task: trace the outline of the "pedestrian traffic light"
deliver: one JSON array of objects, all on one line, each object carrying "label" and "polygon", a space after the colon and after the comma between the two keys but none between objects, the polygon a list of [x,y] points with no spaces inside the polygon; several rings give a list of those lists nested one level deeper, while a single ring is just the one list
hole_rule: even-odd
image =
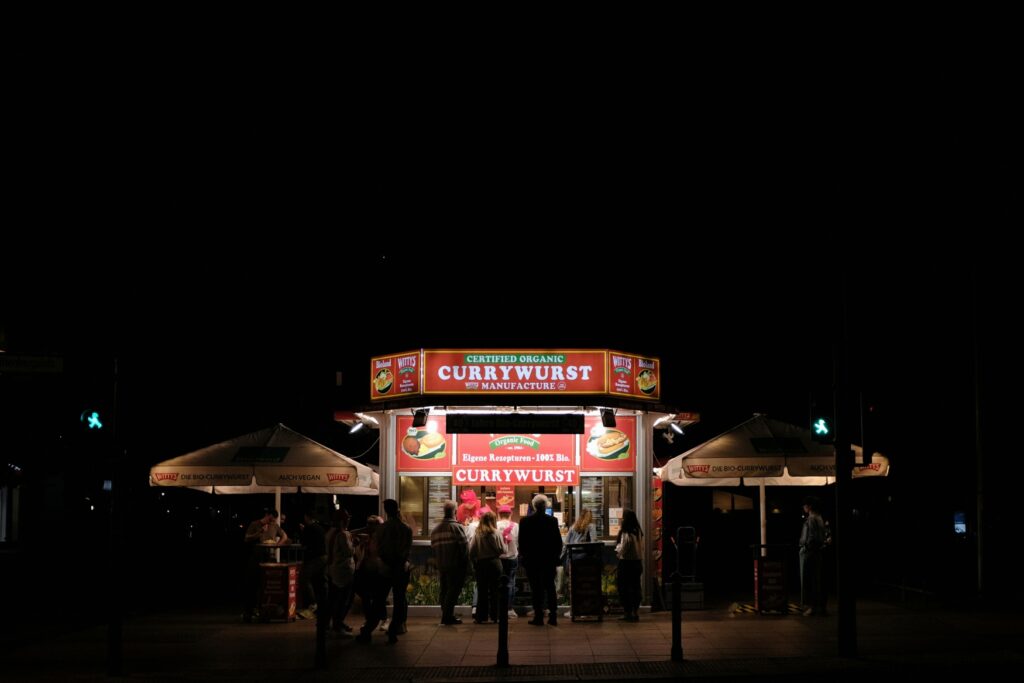
[{"label": "pedestrian traffic light", "polygon": [[833,394],[831,389],[822,388],[811,393],[809,411],[811,439],[815,442],[831,444],[835,442],[835,411],[832,398]]},{"label": "pedestrian traffic light", "polygon": [[818,414],[820,415],[812,415],[811,422],[811,436],[813,441],[821,443],[833,443],[835,439],[834,430],[833,419],[829,416]]},{"label": "pedestrian traffic light", "polygon": [[105,419],[99,410],[88,408],[83,411],[80,417],[80,420],[87,430],[94,430],[98,431],[104,429],[104,419]]}]

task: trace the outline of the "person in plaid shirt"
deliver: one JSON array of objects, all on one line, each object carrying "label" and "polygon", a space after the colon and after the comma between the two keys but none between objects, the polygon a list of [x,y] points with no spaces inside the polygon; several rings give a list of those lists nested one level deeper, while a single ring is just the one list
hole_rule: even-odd
[{"label": "person in plaid shirt", "polygon": [[455,616],[454,609],[461,593],[466,576],[469,561],[468,540],[465,527],[455,519],[456,503],[452,500],[446,500],[443,507],[444,518],[431,532],[431,545],[440,576],[440,600],[442,612],[441,625],[461,624],[462,620]]}]

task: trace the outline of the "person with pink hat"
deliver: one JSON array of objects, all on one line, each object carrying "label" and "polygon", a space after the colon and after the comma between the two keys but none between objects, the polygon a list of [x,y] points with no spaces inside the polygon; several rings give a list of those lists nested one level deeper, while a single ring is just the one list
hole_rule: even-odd
[{"label": "person with pink hat", "polygon": [[470,489],[466,489],[461,493],[460,498],[462,501],[458,508],[457,515],[457,520],[464,525],[468,525],[480,515],[480,503],[474,490]]},{"label": "person with pink hat", "polygon": [[497,531],[501,534],[506,546],[506,552],[500,556],[503,572],[508,578],[508,618],[518,618],[513,608],[513,602],[515,594],[515,577],[518,564],[518,547],[519,525],[511,519],[512,507],[508,504],[499,506],[498,511],[499,519],[497,523]]}]

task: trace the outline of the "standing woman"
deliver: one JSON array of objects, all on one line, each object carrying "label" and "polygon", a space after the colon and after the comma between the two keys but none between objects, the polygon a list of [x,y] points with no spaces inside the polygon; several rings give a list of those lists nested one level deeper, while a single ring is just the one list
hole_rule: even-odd
[{"label": "standing woman", "polygon": [[624,614],[621,620],[630,621],[639,621],[638,611],[640,606],[643,547],[643,534],[635,512],[631,510],[625,510],[617,540],[616,553],[618,558],[617,575],[617,587]]},{"label": "standing woman", "polygon": [[480,624],[486,623],[489,619],[496,622],[498,618],[497,606],[498,584],[502,571],[501,555],[506,553],[507,549],[501,535],[497,529],[495,515],[489,511],[482,515],[470,545],[470,556],[474,564],[478,593],[478,597],[474,622]]},{"label": "standing woman", "polygon": [[[584,508],[577,520],[569,530],[567,539],[562,552],[562,558],[563,571],[561,575],[563,579],[568,576],[570,596],[571,594],[571,568],[573,560],[586,557],[586,553],[580,549],[573,549],[571,554],[568,545],[573,544],[598,542],[597,533],[590,509]],[[566,617],[571,617],[571,611],[565,614]]]}]

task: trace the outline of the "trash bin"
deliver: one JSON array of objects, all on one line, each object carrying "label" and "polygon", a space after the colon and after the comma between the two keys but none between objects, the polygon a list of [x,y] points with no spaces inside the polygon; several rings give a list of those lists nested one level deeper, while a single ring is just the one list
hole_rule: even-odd
[{"label": "trash bin", "polygon": [[571,617],[574,622],[579,618],[592,617],[602,620],[604,611],[604,596],[602,591],[603,553],[604,544],[599,542],[567,544],[567,551],[570,562],[569,569],[570,605]]}]

